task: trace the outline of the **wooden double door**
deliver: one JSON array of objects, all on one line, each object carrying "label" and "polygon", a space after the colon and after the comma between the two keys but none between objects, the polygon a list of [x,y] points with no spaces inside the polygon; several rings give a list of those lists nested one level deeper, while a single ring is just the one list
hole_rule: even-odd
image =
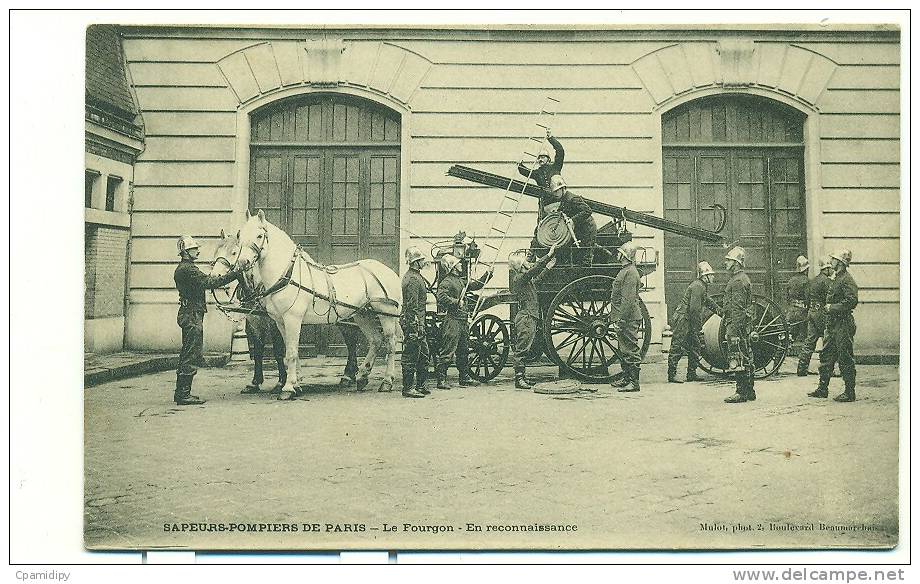
[{"label": "wooden double door", "polygon": [[[341,264],[365,258],[377,259],[399,272],[399,221],[400,157],[398,115],[375,104],[347,96],[323,95],[287,103],[254,117],[250,164],[250,209],[264,209],[268,220],[281,228],[317,261],[326,264]],[[341,338],[333,327],[304,327],[300,340],[304,354],[339,354],[343,351]]]},{"label": "wooden double door", "polygon": [[[726,242],[746,249],[746,269],[756,293],[782,299],[785,284],[793,273],[796,256],[807,253],[804,159],[804,115],[789,106],[767,98],[741,94],[729,93],[697,99],[677,107],[662,116],[664,212],[666,218],[709,229],[717,229],[724,215],[725,224],[722,234]],[[722,267],[726,250],[720,245],[713,245],[666,233],[664,258],[666,302],[671,313],[678,305],[686,287],[696,276],[697,263],[706,259],[715,269],[718,275],[712,292],[720,292],[728,278]]]},{"label": "wooden double door", "polygon": [[[785,284],[794,272],[795,257],[807,253],[802,149],[798,148],[709,148],[665,150],[663,162],[664,168],[665,218],[710,229],[717,228],[724,212],[725,225],[722,234],[727,242],[742,246],[746,252],[746,273],[751,277],[754,292],[782,300]],[[708,261],[717,271],[716,283],[712,287],[713,294],[723,289],[727,276],[722,267],[726,249],[718,244],[710,244],[671,234],[665,234],[665,293],[670,313],[676,308],[687,285],[696,277],[695,267],[699,261]]]}]

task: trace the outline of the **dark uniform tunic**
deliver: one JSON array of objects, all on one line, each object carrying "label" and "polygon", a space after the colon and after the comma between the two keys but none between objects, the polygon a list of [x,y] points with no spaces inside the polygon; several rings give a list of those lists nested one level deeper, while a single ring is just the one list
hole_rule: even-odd
[{"label": "dark uniform tunic", "polygon": [[751,281],[745,272],[739,271],[732,276],[726,285],[723,302],[725,325],[725,335],[729,343],[729,350],[740,352],[743,358],[746,371],[735,373],[736,385],[736,390],[739,395],[746,396],[754,394],[754,372],[753,355],[750,343],[750,334],[752,330],[752,314],[753,310]]},{"label": "dark uniform tunic", "polygon": [[809,282],[808,293],[809,302],[806,339],[800,354],[798,369],[806,371],[815,349],[818,339],[824,335],[826,324],[825,304],[829,285],[831,280],[821,271],[817,276]]},{"label": "dark uniform tunic", "polygon": [[829,284],[826,300],[828,306],[826,315],[827,333],[820,356],[820,366],[819,371],[822,384],[830,379],[835,363],[839,363],[840,371],[846,385],[850,386],[855,383],[855,361],[853,351],[853,341],[856,331],[856,325],[852,312],[858,304],[858,286],[848,271],[842,271]]},{"label": "dark uniform tunic", "polygon": [[641,361],[641,352],[638,343],[638,333],[642,318],[639,296],[641,282],[637,267],[632,263],[627,263],[617,274],[612,285],[611,298],[611,321],[619,326],[618,337],[619,350],[624,365],[638,365]]},{"label": "dark uniform tunic", "polygon": [[702,316],[704,306],[714,313],[719,311],[719,307],[708,294],[708,285],[697,277],[687,288],[679,304],[674,313],[674,322],[672,342],[668,358],[669,369],[676,369],[681,358],[686,355],[688,359],[688,371],[695,372],[699,364],[700,343],[699,336],[703,325]]},{"label": "dark uniform tunic", "polygon": [[577,239],[578,239],[581,247],[588,249],[592,248],[596,239],[597,227],[592,215],[591,209],[581,196],[575,195],[570,192],[566,192],[560,205],[560,211],[573,221],[573,230]]},{"label": "dark uniform tunic", "polygon": [[[549,190],[551,177],[557,174],[560,174],[564,163],[565,152],[560,142],[554,137],[549,137],[548,140],[555,150],[555,156],[554,161],[532,170],[530,166],[519,164],[518,169],[520,174],[528,178],[528,176],[544,189]],[[542,197],[538,209],[538,219],[542,219],[545,215],[544,207],[552,201],[551,197]]]},{"label": "dark uniform tunic", "polygon": [[405,380],[411,371],[416,376],[417,384],[422,386],[427,376],[430,356],[425,327],[425,322],[428,282],[417,269],[410,268],[402,278],[402,292],[403,304],[400,323],[404,336],[403,354],[401,364]]},{"label": "dark uniform tunic", "polygon": [[[466,306],[460,307],[465,285],[464,280],[458,274],[450,273],[439,282],[436,296],[437,300],[438,312],[444,314],[440,336],[440,350],[438,364],[445,372],[451,362],[455,361],[461,379],[468,379],[469,330],[468,313]],[[467,291],[473,291],[481,289],[485,284],[487,280],[482,278],[470,281]]]},{"label": "dark uniform tunic", "polygon": [[199,269],[191,259],[184,257],[175,270],[174,279],[179,294],[180,304],[177,316],[177,323],[182,331],[182,346],[179,357],[178,374],[190,376],[195,375],[198,364],[203,360],[203,318],[207,309],[205,299],[205,290],[220,287],[239,277],[239,272],[232,271],[221,277],[208,276]]},{"label": "dark uniform tunic", "polygon": [[786,284],[786,297],[787,305],[786,314],[787,322],[791,325],[792,339],[795,342],[801,342],[804,338],[807,331],[808,303],[808,278],[805,272],[794,274]]},{"label": "dark uniform tunic", "polygon": [[545,269],[551,257],[547,255],[541,258],[529,269],[525,271],[511,270],[509,287],[517,302],[517,312],[514,319],[514,327],[515,337],[513,359],[513,364],[516,369],[525,366],[525,357],[531,350],[537,331],[540,319],[540,308],[534,280],[538,279]]}]

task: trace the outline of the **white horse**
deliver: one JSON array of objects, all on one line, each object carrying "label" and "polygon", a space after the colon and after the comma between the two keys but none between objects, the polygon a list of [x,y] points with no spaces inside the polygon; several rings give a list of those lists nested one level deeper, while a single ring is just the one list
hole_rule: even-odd
[{"label": "white horse", "polygon": [[299,376],[298,348],[301,324],[332,324],[351,317],[368,340],[368,353],[358,372],[357,385],[359,391],[365,389],[379,347],[386,343],[387,367],[379,391],[391,391],[395,374],[395,359],[400,327],[398,323],[402,301],[401,279],[393,270],[376,260],[368,259],[342,265],[324,266],[316,262],[293,242],[286,233],[266,220],[263,210],[252,216],[247,210],[247,219],[239,233],[240,252],[237,261],[240,266],[251,271],[256,283],[264,285],[266,294],[263,300],[266,310],[283,333],[286,348],[285,359],[288,376],[279,399],[294,397]]}]

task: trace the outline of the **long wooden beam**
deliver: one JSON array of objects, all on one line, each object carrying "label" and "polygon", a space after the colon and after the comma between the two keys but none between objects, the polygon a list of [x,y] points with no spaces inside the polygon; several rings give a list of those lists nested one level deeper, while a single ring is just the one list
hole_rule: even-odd
[{"label": "long wooden beam", "polygon": [[[720,243],[725,240],[719,233],[696,227],[690,226],[670,220],[621,207],[585,198],[586,202],[593,212],[616,219],[622,219],[656,229],[712,243]],[[540,199],[552,194],[541,187],[462,165],[453,165],[446,174],[460,179],[517,193]]]}]

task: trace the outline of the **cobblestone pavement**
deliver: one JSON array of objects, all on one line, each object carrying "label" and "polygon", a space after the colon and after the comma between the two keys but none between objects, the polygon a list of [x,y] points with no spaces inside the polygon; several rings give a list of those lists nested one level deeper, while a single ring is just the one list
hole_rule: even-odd
[{"label": "cobblestone pavement", "polygon": [[[642,392],[620,395],[607,385],[594,386],[598,392],[554,397],[514,389],[512,380],[504,376],[483,387],[437,391],[427,398],[411,400],[394,393],[360,392],[335,388],[341,366],[329,361],[305,360],[311,384],[302,398],[288,402],[238,393],[250,378],[247,364],[200,370],[193,392],[209,400],[205,407],[172,406],[173,373],[158,373],[88,388],[85,398],[85,541],[94,548],[295,549],[622,548],[712,548],[893,546],[898,535],[898,372],[895,366],[860,366],[857,403],[845,404],[806,397],[818,378],[798,378],[788,372],[757,385],[758,401],[735,406],[722,403],[734,386],[716,378],[697,384],[668,385],[663,364],[644,366]],[[577,525],[577,531],[499,532],[488,528],[536,524]],[[184,523],[213,523],[224,532],[173,532]],[[297,525],[296,533],[278,525],[240,534],[238,523]],[[840,391],[840,378],[832,380],[831,396]],[[536,374],[551,378],[554,370],[541,367]],[[318,524],[318,531],[306,531],[306,524]],[[484,531],[468,531],[468,523]]]}]

